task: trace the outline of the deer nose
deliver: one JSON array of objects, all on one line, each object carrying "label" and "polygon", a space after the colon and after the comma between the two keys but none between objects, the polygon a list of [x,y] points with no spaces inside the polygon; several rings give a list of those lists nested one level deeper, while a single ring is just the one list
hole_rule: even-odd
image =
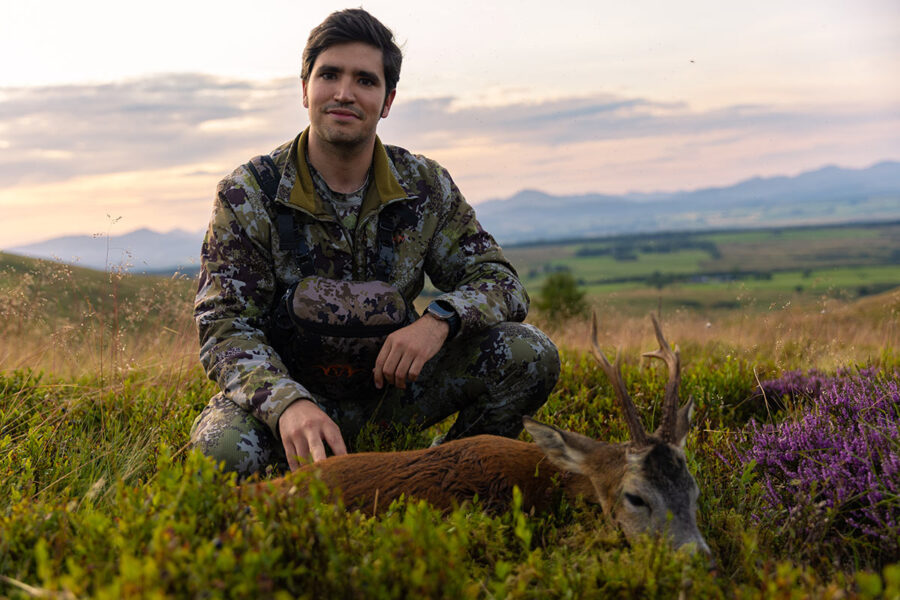
[{"label": "deer nose", "polygon": [[714,574],[717,570],[717,563],[709,547],[703,538],[701,537],[695,548],[707,556],[707,571]]},{"label": "deer nose", "polygon": [[706,555],[711,557],[712,555],[711,551],[704,539],[701,537],[699,540],[699,547],[698,549]]},{"label": "deer nose", "polygon": [[678,548],[683,548],[689,551],[692,555],[700,552],[708,557],[712,566],[709,568],[714,568],[715,564],[711,551],[704,538],[698,533],[680,544],[678,544]]}]

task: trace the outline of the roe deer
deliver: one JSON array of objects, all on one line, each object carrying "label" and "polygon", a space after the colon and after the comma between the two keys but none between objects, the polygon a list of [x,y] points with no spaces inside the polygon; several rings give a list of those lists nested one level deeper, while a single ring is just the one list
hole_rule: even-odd
[{"label": "roe deer", "polygon": [[[570,497],[581,495],[588,501],[600,504],[604,512],[613,517],[628,538],[643,533],[666,532],[675,547],[693,543],[694,550],[710,551],[696,524],[697,484],[687,469],[683,447],[690,426],[691,400],[678,410],[680,363],[678,350],[671,350],[655,317],[651,315],[660,349],[643,355],[664,360],[669,372],[659,429],[648,436],[624,385],[618,353],[612,366],[598,346],[596,315],[592,325],[592,339],[595,356],[611,382],[632,438],[628,443],[608,443],[546,425],[525,416],[522,422],[537,444],[487,434],[461,439],[426,449],[398,452],[351,454],[331,457],[318,463],[305,465],[300,471],[315,471],[330,489],[338,490],[347,506],[374,514],[402,495],[424,500],[445,511],[477,495],[485,509],[497,512],[510,507],[514,485],[522,491],[524,509],[547,510],[557,489]],[[257,491],[306,484],[291,476],[256,485]]]}]

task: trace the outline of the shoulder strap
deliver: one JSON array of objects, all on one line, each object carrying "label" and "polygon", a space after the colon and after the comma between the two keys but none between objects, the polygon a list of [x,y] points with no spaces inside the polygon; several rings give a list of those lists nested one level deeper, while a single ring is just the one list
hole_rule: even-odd
[{"label": "shoulder strap", "polygon": [[393,237],[397,219],[395,214],[387,214],[383,212],[379,216],[378,227],[376,237],[378,245],[378,254],[374,270],[376,279],[387,282],[389,279],[392,268],[392,262],[394,250],[393,243]]},{"label": "shoulder strap", "polygon": [[281,175],[270,155],[263,155],[252,158],[247,164],[248,169],[250,170],[264,194],[270,201],[274,201],[277,193],[278,186],[280,182]]},{"label": "shoulder strap", "polygon": [[414,212],[404,203],[396,203],[384,208],[379,216],[376,238],[378,246],[378,257],[375,266],[375,278],[388,283],[391,274],[393,261],[395,237],[396,232],[402,225],[413,226],[416,220]]},{"label": "shoulder strap", "polygon": [[280,241],[279,246],[280,250],[292,254],[298,262],[301,272],[305,276],[312,275],[314,271],[308,247],[302,237],[297,234],[294,211],[283,204],[275,201],[281,174],[270,155],[262,155],[253,158],[246,165],[275,213],[277,227]]}]

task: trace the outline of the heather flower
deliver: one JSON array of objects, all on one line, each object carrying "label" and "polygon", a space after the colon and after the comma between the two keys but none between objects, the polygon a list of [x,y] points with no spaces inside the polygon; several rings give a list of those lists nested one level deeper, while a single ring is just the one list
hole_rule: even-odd
[{"label": "heather flower", "polygon": [[743,464],[755,460],[763,491],[762,512],[754,516],[762,522],[779,524],[807,540],[815,538],[841,549],[854,543],[876,548],[882,560],[900,558],[900,403],[900,380],[880,374],[876,369],[862,369],[855,373],[845,369],[832,377],[813,371],[805,376],[796,371],[785,373],[781,379],[763,382],[763,390],[780,398],[805,399],[793,416],[780,423],[761,425],[753,421],[746,436],[747,449],[739,454]]}]

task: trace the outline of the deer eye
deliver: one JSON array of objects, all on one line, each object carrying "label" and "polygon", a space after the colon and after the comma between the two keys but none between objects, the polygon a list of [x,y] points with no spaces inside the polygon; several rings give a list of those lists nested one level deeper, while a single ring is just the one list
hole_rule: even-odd
[{"label": "deer eye", "polygon": [[626,499],[632,506],[637,507],[646,507],[648,506],[646,502],[640,496],[626,492],[624,495]]}]

